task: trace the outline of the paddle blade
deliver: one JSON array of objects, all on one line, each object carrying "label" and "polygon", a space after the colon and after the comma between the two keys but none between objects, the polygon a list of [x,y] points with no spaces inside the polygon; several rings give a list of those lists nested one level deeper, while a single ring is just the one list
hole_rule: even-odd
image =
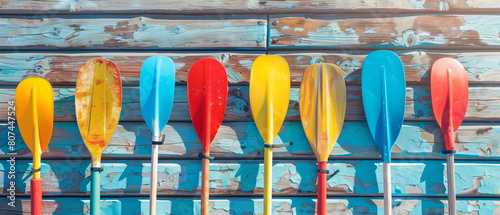
[{"label": "paddle blade", "polygon": [[173,102],[175,86],[175,68],[174,63],[170,58],[162,56],[153,56],[146,59],[142,65],[140,77],[140,102],[142,114],[146,123],[151,130],[154,137],[158,137],[170,118]]},{"label": "paddle blade", "polygon": [[259,132],[267,144],[271,144],[281,128],[287,112],[289,103],[290,87],[290,78],[288,65],[285,59],[281,56],[265,55],[257,58],[254,62],[251,70],[249,95],[250,97],[250,104],[253,117]]},{"label": "paddle blade", "polygon": [[302,79],[300,89],[299,100],[300,114],[303,127],[310,144],[317,157],[318,162],[326,162],[336,142],[341,131],[345,116],[346,100],[346,91],[345,84],[342,72],[338,66],[331,64],[314,64],[307,67]]},{"label": "paddle blade", "polygon": [[228,86],[227,74],[223,65],[218,60],[206,58],[196,61],[190,69],[188,74],[187,85],[188,99],[190,115],[195,129],[198,136],[203,145],[203,152],[205,153],[209,152],[210,144],[214,138],[223,120],[223,116],[226,109]]},{"label": "paddle blade", "polygon": [[112,61],[100,58],[90,60],[83,64],[79,71],[76,87],[75,100],[75,106],[78,125],[83,139],[93,158],[98,158],[112,136],[118,122],[121,111],[122,91],[120,73],[117,66]]},{"label": "paddle blade", "polygon": [[15,98],[15,111],[19,129],[23,138],[29,149],[34,153],[36,145],[35,147],[34,131],[35,129],[39,137],[39,142],[42,153],[45,150],[50,141],[53,128],[53,117],[54,111],[53,92],[51,84],[43,78],[32,77],[24,80],[20,82],[16,89]]},{"label": "paddle blade", "polygon": [[400,132],[404,118],[406,93],[406,86],[403,65],[399,57],[394,53],[390,51],[381,50],[375,51],[369,54],[364,61],[362,68],[362,96],[365,114],[370,131],[381,153],[383,162],[390,162],[390,157],[392,148]]},{"label": "paddle blade", "polygon": [[[446,134],[449,130],[455,132],[461,124],[464,118],[466,112],[468,101],[468,82],[465,69],[457,60],[449,58],[441,58],[434,63],[431,72],[431,92],[433,112],[437,122],[444,134]],[[448,151],[455,150],[454,141],[445,140],[446,148]]]}]

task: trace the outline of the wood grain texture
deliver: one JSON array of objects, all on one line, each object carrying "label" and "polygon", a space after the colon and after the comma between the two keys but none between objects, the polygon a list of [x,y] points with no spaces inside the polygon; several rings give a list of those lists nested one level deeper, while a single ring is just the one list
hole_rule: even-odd
[{"label": "wood grain texture", "polygon": [[377,15],[339,15],[271,15],[270,22],[270,47],[306,47],[348,49],[362,49],[366,48],[379,49],[394,48],[398,49],[419,48],[462,49],[466,48],[483,49],[496,49],[500,47],[500,39],[496,32],[491,30],[500,28],[500,16],[496,15],[397,15],[393,16]]},{"label": "wood grain texture", "polygon": [[20,50],[24,48],[36,49],[59,48],[97,49],[102,48],[124,49],[143,48],[156,48],[167,49],[178,48],[266,48],[267,23],[266,16],[258,15],[250,17],[246,16],[224,16],[167,16],[127,17],[119,18],[115,16],[106,16],[91,18],[64,17],[56,18],[43,17],[19,18],[0,18],[0,23],[4,28],[0,31],[4,36],[0,37],[0,48],[7,50]]},{"label": "wood grain texture", "polygon": [[[196,60],[203,58],[213,58],[218,60],[227,68],[229,85],[249,85],[250,70],[254,60],[266,52],[258,51],[251,52],[240,52],[236,53],[230,52],[189,53],[185,52],[161,53],[139,53],[135,52],[117,53],[83,53],[69,54],[45,53],[0,54],[0,85],[15,85],[27,77],[38,77],[45,78],[54,86],[75,85],[78,71],[82,63],[92,58],[101,57],[112,60],[119,66],[122,77],[122,84],[126,86],[138,86],[141,65],[147,57],[156,55],[167,56],[174,60],[176,68],[176,78],[177,84],[185,84],[187,79],[187,72]],[[500,61],[500,52],[470,51],[457,52],[435,51],[396,51],[404,65],[406,81],[408,85],[416,84],[421,85],[429,85],[429,73],[433,63],[438,59],[448,57],[456,59],[465,67],[470,85],[477,85],[486,84],[495,85],[500,84],[500,66],[496,63]],[[332,63],[341,67],[347,85],[360,85],[362,63],[369,51],[327,52],[317,53],[305,52],[297,53],[270,51],[270,54],[283,56],[289,64],[291,80],[291,85],[300,85],[303,74],[307,66],[319,62]]]},{"label": "wood grain texture", "polygon": [[[374,197],[360,197],[338,198],[330,197],[327,201],[327,213],[339,215],[366,214],[364,215],[384,215],[383,199]],[[246,215],[250,214],[263,215],[262,198],[218,198],[210,200],[210,214],[219,215]],[[421,214],[425,215],[440,214],[447,214],[447,200],[443,198],[417,198],[406,197],[402,198],[394,198],[394,214],[402,215],[409,214]],[[149,200],[145,198],[129,197],[116,198],[103,196],[101,204],[101,214],[110,214],[133,215],[149,212]],[[78,214],[88,214],[90,201],[84,197],[44,197],[43,207],[44,213],[57,215]],[[308,197],[293,197],[289,198],[275,197],[273,201],[273,214],[282,215],[308,215],[315,214],[315,199]],[[461,214],[465,215],[488,214],[496,214],[500,212],[500,199],[496,198],[485,199],[477,198],[458,198],[457,203],[457,211]],[[173,215],[197,214],[199,210],[199,199],[181,198],[159,198],[157,205],[157,210]],[[0,210],[9,215],[29,214],[30,206],[29,198],[21,197],[16,203],[14,208],[8,206],[8,199],[4,198],[0,199]]]},{"label": "wood grain texture", "polygon": [[40,77],[46,79],[54,86],[61,86],[68,85],[75,86],[79,70],[83,63],[90,59],[99,57],[111,60],[119,67],[122,79],[123,86],[139,86],[139,80],[141,67],[145,59],[151,56],[166,56],[172,58],[175,64],[177,84],[186,84],[188,71],[195,62],[202,58],[213,58],[219,60],[225,67],[228,74],[228,80],[230,84],[237,84],[248,83],[251,67],[254,60],[259,56],[266,53],[262,51],[255,51],[253,52],[242,52],[238,53],[226,52],[186,52],[164,53],[145,52],[109,53],[78,53],[60,54],[38,53],[28,54],[24,53],[0,54],[0,84],[5,85],[16,85],[21,81],[29,77]]},{"label": "wood grain texture", "polygon": [[292,12],[301,11],[328,12],[332,13],[347,12],[393,13],[414,12],[460,12],[464,11],[485,12],[497,10],[500,6],[496,1],[443,1],[437,0],[417,1],[405,0],[391,1],[387,0],[371,1],[353,0],[355,1],[343,0],[324,0],[319,2],[310,0],[283,0],[279,1],[235,0],[211,1],[193,0],[188,2],[179,0],[162,1],[158,0],[151,1],[141,0],[134,1],[130,0],[119,1],[119,0],[98,1],[90,0],[64,0],[43,1],[29,0],[25,1],[7,0],[3,0],[1,13],[31,13],[35,12],[52,13],[77,13],[92,12],[115,13],[135,13],[139,12],[156,13],[234,13],[242,12],[245,13],[252,12],[259,13],[266,12],[270,13],[277,12]]},{"label": "wood grain texture", "polygon": [[[446,196],[446,166],[444,161],[397,161],[392,163],[392,187],[394,196],[420,195],[429,196]],[[259,195],[263,194],[264,165],[262,160],[245,160],[241,161],[227,160],[211,161],[210,168],[210,193],[215,194],[239,196]],[[383,193],[383,177],[382,164],[380,160],[332,160],[327,164],[327,168],[331,173],[337,169],[341,171],[336,176],[327,178],[328,193],[332,195],[337,194],[351,196],[362,195],[377,195]],[[117,160],[109,161],[103,160],[102,165],[104,169],[101,175],[101,193],[119,195],[149,194],[150,189],[150,183],[151,168],[149,160]],[[41,177],[44,183],[43,192],[52,196],[90,193],[90,161],[78,160],[43,160],[41,167]],[[276,161],[273,165],[273,192],[277,195],[306,195],[312,197],[316,196],[317,165],[315,160],[291,160],[287,161]],[[158,165],[158,194],[173,196],[190,195],[194,196],[200,193],[200,184],[201,160],[187,160],[167,161],[161,160]],[[455,163],[456,187],[457,195],[493,196],[499,194],[500,184],[496,183],[500,178],[500,165],[494,162],[469,162],[463,161]],[[29,184],[23,182],[30,174],[32,166],[30,160],[16,160],[16,194],[28,194],[31,189]],[[0,192],[6,192],[8,185],[5,174],[10,166],[8,161],[0,161]]]},{"label": "wood grain texture", "polygon": [[[392,151],[392,158],[397,159],[444,159],[444,140],[441,130],[435,122],[405,122],[402,128],[401,134],[397,140]],[[211,145],[211,155],[219,159],[263,159],[263,142],[253,122],[224,122]],[[482,123],[484,124],[464,123],[458,130],[456,134],[456,159],[500,159],[500,124]],[[103,153],[103,159],[120,159],[126,157],[148,160],[151,153],[151,144],[150,131],[144,122],[120,122],[112,138]],[[345,123],[340,136],[331,154],[330,159],[380,159],[380,153],[369,132],[366,122],[351,122]],[[177,160],[186,159],[195,159],[202,150],[202,146],[190,122],[170,122],[162,133],[166,135],[165,143],[159,146],[160,158]],[[90,155],[87,149],[83,144],[76,122],[55,122],[51,142],[42,156],[43,159],[81,159],[85,161],[90,159]],[[301,126],[300,122],[285,122],[275,142],[294,142],[291,146],[274,149],[274,160],[290,159],[307,159],[314,160],[315,157]],[[17,158],[31,159],[32,155],[18,132],[15,132],[16,140],[15,150],[10,151],[7,139],[8,124],[0,122],[0,157],[9,160],[8,152],[15,152]]]},{"label": "wood grain texture", "polygon": [[[499,121],[500,117],[498,103],[500,99],[500,87],[496,86],[487,86],[481,87],[477,86],[469,88],[469,102],[467,112],[465,117],[465,121]],[[414,121],[430,121],[434,120],[430,100],[430,86],[409,86],[407,91],[405,120]],[[253,121],[251,114],[248,96],[248,87],[244,86],[240,87],[229,87],[227,106],[226,112],[224,116],[224,121]],[[54,88],[55,115],[55,121],[75,121],[74,100],[74,88]],[[139,103],[139,91],[138,87],[123,87],[122,113],[120,121],[143,121]],[[365,120],[362,103],[360,86],[349,86],[347,89],[347,99],[346,120]],[[177,86],[175,92],[173,109],[170,117],[170,121],[186,121],[190,120],[188,109],[186,90],[186,86]],[[286,120],[291,121],[300,121],[298,104],[299,96],[299,86],[291,87],[289,108],[287,114]],[[15,89],[2,89],[0,93],[0,120],[6,121],[7,117],[7,110],[8,102],[14,100]]]}]

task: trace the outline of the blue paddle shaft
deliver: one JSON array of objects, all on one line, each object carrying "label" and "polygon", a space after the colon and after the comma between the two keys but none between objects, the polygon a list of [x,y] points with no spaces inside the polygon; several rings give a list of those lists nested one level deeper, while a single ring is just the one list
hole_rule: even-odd
[{"label": "blue paddle shaft", "polygon": [[381,153],[383,162],[391,162],[391,150],[401,130],[402,124],[404,118],[406,98],[406,86],[403,65],[399,57],[395,53],[388,51],[383,50],[370,53],[364,61],[362,69],[362,94],[364,109],[369,129]]}]

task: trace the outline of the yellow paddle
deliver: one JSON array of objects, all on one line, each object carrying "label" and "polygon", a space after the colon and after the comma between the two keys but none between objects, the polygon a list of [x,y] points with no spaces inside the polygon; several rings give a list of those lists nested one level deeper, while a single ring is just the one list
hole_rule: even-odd
[{"label": "yellow paddle", "polygon": [[266,55],[257,58],[252,66],[250,81],[250,104],[254,120],[259,131],[265,142],[264,163],[264,215],[271,215],[272,195],[272,148],[287,146],[291,144],[278,144],[273,145],[273,141],[281,127],[285,118],[289,103],[290,85],[289,69],[286,60],[280,56]]},{"label": "yellow paddle", "polygon": [[20,132],[26,144],[33,154],[33,177],[31,180],[31,215],[42,215],[42,179],[40,178],[41,160],[41,155],[46,148],[50,141],[53,127],[53,118],[54,108],[52,87],[49,82],[41,78],[29,78],[22,81],[17,87],[15,97],[15,111]]},{"label": "yellow paddle", "polygon": [[341,69],[337,65],[321,63],[323,64],[315,64],[308,66],[302,78],[299,97],[300,114],[303,127],[312,148],[317,158],[318,164],[318,200],[316,209],[318,215],[326,215],[326,199],[327,195],[326,178],[327,171],[326,166],[329,156],[340,134],[344,120],[346,105],[346,91],[344,79]]},{"label": "yellow paddle", "polygon": [[122,98],[121,79],[120,73],[116,65],[111,61],[101,58],[97,58],[88,61],[81,66],[77,81],[75,97],[75,107],[79,129],[83,139],[92,156],[91,173],[91,207],[90,209],[91,215],[100,215],[100,186],[101,156],[103,150],[112,136],[118,122],[121,111],[121,102]]}]

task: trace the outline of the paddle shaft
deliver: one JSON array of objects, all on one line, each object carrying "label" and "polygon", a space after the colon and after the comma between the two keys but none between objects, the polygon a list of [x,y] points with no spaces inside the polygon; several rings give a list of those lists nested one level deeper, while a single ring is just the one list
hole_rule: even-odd
[{"label": "paddle shaft", "polygon": [[97,168],[100,168],[100,162],[94,162],[92,163],[91,174],[91,195],[90,210],[90,214],[93,215],[100,215],[100,170]]},{"label": "paddle shaft", "polygon": [[[201,215],[208,215],[209,213],[209,163],[209,159],[203,157],[202,162],[202,174],[201,193],[201,203],[202,201],[201,208]],[[209,156],[209,152],[208,152],[204,155]]]},{"label": "paddle shaft", "polygon": [[454,153],[447,154],[447,169],[448,189],[448,200],[449,214],[451,215],[455,215],[456,213],[456,203],[455,182],[455,178],[454,159],[454,155]]},{"label": "paddle shaft", "polygon": [[158,155],[158,145],[156,144],[152,144],[151,168],[151,177],[150,182],[151,186],[150,201],[150,215],[156,215],[156,207],[157,193],[157,189],[158,181],[157,183]]},{"label": "paddle shaft", "polygon": [[392,215],[392,197],[391,178],[391,171],[390,162],[383,162],[384,185],[384,214],[387,215]]},{"label": "paddle shaft", "polygon": [[[320,215],[326,215],[327,208],[326,205],[327,194],[326,179],[327,173],[325,172],[318,172],[318,185],[317,206],[317,214]],[[318,162],[318,170],[320,170],[325,171],[327,162]]]}]

